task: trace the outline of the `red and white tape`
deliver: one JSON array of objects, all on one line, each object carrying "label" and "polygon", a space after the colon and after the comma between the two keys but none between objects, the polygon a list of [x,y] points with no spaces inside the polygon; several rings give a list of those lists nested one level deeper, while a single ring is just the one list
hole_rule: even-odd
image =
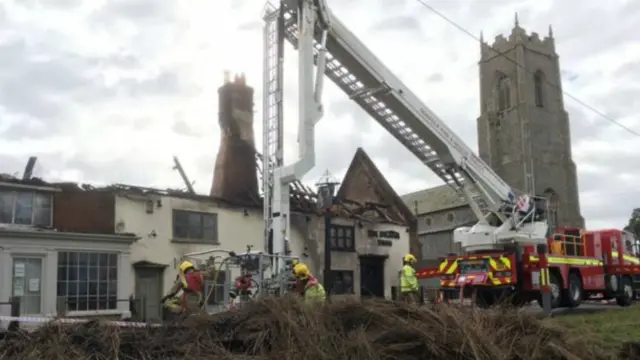
[{"label": "red and white tape", "polygon": [[[18,321],[17,322],[34,324],[41,323],[50,323],[73,324],[77,324],[86,323],[92,320],[87,319],[56,318],[40,317],[33,317],[23,316],[19,317],[5,316],[0,316],[0,321],[3,322],[5,321],[8,322]],[[139,322],[111,321],[105,321],[104,324],[108,325],[126,327],[158,327],[162,324],[151,324]]]}]

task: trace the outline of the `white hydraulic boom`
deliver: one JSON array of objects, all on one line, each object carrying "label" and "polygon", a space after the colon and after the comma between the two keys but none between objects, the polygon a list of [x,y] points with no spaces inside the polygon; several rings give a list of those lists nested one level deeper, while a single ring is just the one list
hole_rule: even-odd
[{"label": "white hydraulic boom", "polygon": [[[299,62],[300,150],[302,158],[310,152],[313,157],[313,127],[320,117],[321,110],[319,101],[322,89],[322,72],[347,94],[355,102],[446,183],[465,197],[479,221],[474,227],[455,230],[454,239],[467,251],[492,249],[510,243],[545,243],[548,228],[546,218],[540,215],[527,197],[518,199],[515,192],[481,159],[434,113],[425,105],[338,19],[329,11],[325,0],[282,0],[279,8],[272,11],[271,16],[279,21],[283,36],[297,49]],[[291,173],[279,172],[275,169],[274,185],[278,183],[278,177],[284,178]],[[317,64],[317,77],[314,84],[311,69]],[[274,207],[278,200],[288,202],[288,198],[273,199]],[[304,167],[302,171],[292,173],[302,174],[311,168]],[[304,164],[313,166],[313,161]],[[276,236],[274,223],[274,245]],[[280,63],[280,77],[283,70]]]}]

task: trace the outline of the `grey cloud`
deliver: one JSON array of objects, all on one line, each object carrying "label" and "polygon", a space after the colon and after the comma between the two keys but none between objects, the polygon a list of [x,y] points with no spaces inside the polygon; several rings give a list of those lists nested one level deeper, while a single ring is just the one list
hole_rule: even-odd
[{"label": "grey cloud", "polygon": [[573,101],[565,102],[565,106],[569,115],[572,143],[575,145],[579,141],[597,138],[606,127],[611,124],[599,117],[597,119],[592,116],[587,115],[586,111],[583,107],[576,104]]},{"label": "grey cloud", "polygon": [[0,104],[9,111],[28,115],[40,119],[48,119],[69,117],[71,109],[65,104],[75,96],[82,96],[84,101],[94,101],[107,95],[108,92],[100,78],[96,77],[93,71],[98,63],[94,59],[86,58],[73,54],[52,50],[50,46],[43,42],[29,45],[23,40],[18,40],[0,45]]},{"label": "grey cloud", "polygon": [[49,137],[51,134],[51,126],[47,126],[47,124],[43,122],[34,120],[24,120],[11,125],[5,130],[0,132],[0,137],[16,142],[29,139],[40,139]]},{"label": "grey cloud", "polygon": [[[581,6],[577,6],[575,1],[556,1],[548,13],[539,13],[533,21],[540,23],[553,24],[557,47],[565,58],[576,58],[591,55],[596,48],[600,53],[622,44],[636,41],[636,27],[640,20],[640,7],[636,5],[628,5],[626,9],[620,6],[619,11],[600,11],[596,9],[600,7],[600,2],[586,3]],[[594,14],[598,14],[598,22],[602,24],[616,24],[613,26],[607,26],[605,30],[600,26],[594,26],[592,21]],[[567,14],[572,14],[568,19]]]},{"label": "grey cloud", "polygon": [[[626,86],[612,89],[608,94],[603,94],[596,98],[596,101],[599,105],[601,111],[608,113],[611,117],[616,118],[624,116],[628,116],[636,113],[640,113],[640,102],[637,100],[640,99],[640,85],[634,86]],[[640,77],[640,72],[638,72],[638,76]],[[606,121],[606,119],[601,119],[602,121]]]}]

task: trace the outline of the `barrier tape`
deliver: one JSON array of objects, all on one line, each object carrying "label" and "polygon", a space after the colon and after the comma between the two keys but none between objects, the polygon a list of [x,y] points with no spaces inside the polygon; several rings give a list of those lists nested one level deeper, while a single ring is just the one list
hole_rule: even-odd
[{"label": "barrier tape", "polygon": [[[71,324],[75,324],[86,323],[96,319],[78,319],[62,318],[38,317],[31,317],[23,316],[19,317],[5,316],[0,316],[0,321],[4,321],[11,322],[15,321],[23,323],[52,323]],[[103,324],[115,326],[128,327],[158,327],[163,326],[160,324],[153,324],[138,322],[114,321],[104,321]]]}]

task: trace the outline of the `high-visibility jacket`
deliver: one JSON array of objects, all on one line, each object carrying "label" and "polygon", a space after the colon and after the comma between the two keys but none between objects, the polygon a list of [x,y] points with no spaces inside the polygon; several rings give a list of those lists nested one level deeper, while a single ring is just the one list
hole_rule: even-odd
[{"label": "high-visibility jacket", "polygon": [[202,274],[198,271],[193,271],[186,274],[180,273],[179,278],[182,288],[182,294],[181,299],[183,308],[193,311],[197,311],[204,296],[204,279]]},{"label": "high-visibility jacket", "polygon": [[418,292],[419,288],[418,280],[416,276],[416,270],[412,266],[408,265],[404,265],[401,271],[400,275],[400,279],[401,285],[400,283],[401,290],[400,288],[401,293],[412,292]]},{"label": "high-visibility jacket", "polygon": [[324,288],[320,282],[314,277],[311,276],[305,285],[304,290],[304,298],[306,303],[311,303],[322,302],[326,300],[326,293]]}]

